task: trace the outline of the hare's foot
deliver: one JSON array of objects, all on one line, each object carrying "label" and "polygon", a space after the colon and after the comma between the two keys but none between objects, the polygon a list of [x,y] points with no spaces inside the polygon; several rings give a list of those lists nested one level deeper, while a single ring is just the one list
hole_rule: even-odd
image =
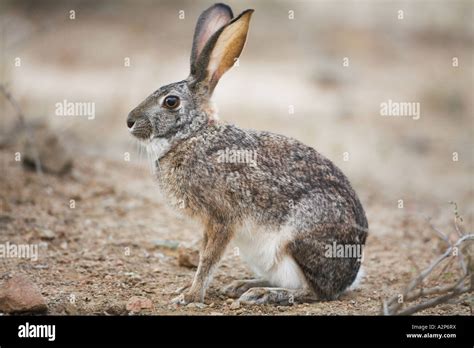
[{"label": "hare's foot", "polygon": [[293,303],[312,302],[317,300],[316,296],[309,290],[303,289],[269,288],[271,287],[255,287],[250,289],[240,296],[239,301],[244,304],[251,304],[256,305],[267,304],[288,305],[292,305]]},{"label": "hare's foot", "polygon": [[182,292],[179,296],[178,296],[172,299],[170,303],[180,305],[185,305],[191,303],[203,303],[204,299],[202,294],[198,292],[193,292],[189,290]]},{"label": "hare's foot", "polygon": [[269,282],[265,280],[261,279],[252,279],[248,280],[237,280],[224,287],[220,292],[230,298],[238,298],[247,291],[252,288],[259,287],[263,287],[270,286]]}]

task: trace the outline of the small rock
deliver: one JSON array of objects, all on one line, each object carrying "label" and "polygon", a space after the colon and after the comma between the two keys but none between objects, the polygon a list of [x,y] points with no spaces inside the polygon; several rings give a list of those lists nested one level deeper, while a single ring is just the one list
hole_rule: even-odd
[{"label": "small rock", "polygon": [[135,313],[139,312],[143,309],[151,309],[153,308],[153,304],[151,300],[147,298],[143,297],[135,296],[131,298],[130,298],[126,305],[126,309],[131,312],[135,312]]},{"label": "small rock", "polygon": [[158,239],[153,241],[153,244],[158,247],[161,247],[166,249],[175,250],[177,249],[180,243],[178,241],[170,240],[166,240]]},{"label": "small rock", "polygon": [[42,228],[38,230],[38,234],[41,239],[48,240],[52,240],[56,237],[56,233],[53,231],[49,229],[45,228]]},{"label": "small rock", "polygon": [[8,313],[33,312],[37,312],[39,313],[46,312],[48,308],[45,300],[37,286],[27,278],[23,276],[14,276],[3,284],[0,288],[0,311]]},{"label": "small rock", "polygon": [[69,315],[77,315],[79,314],[79,310],[78,310],[77,306],[71,303],[67,303],[66,305],[65,303],[64,309],[65,313]]},{"label": "small rock", "polygon": [[230,298],[225,301],[227,304],[230,304],[234,302],[234,300]]},{"label": "small rock", "polygon": [[223,316],[224,314],[220,312],[211,312],[210,315],[213,316]]},{"label": "small rock", "polygon": [[231,303],[229,307],[232,310],[236,310],[240,308],[240,303],[239,301],[235,301]]},{"label": "small rock", "polygon": [[179,266],[190,268],[195,268],[198,266],[199,260],[199,251],[191,248],[186,248],[182,247],[184,248],[179,248],[178,261]]},{"label": "small rock", "polygon": [[122,305],[116,304],[112,305],[106,309],[105,314],[108,315],[122,315],[126,314],[126,311],[124,307],[123,308],[123,303]]},{"label": "small rock", "polygon": [[190,303],[185,307],[190,308],[197,308],[202,309],[206,307],[207,307],[207,305],[203,303]]},{"label": "small rock", "polygon": [[125,272],[124,275],[130,277],[132,279],[136,279],[138,280],[143,278],[138,274],[134,272]]},{"label": "small rock", "polygon": [[164,254],[160,252],[155,252],[154,254],[153,252],[153,257],[163,260],[167,258],[168,257]]},{"label": "small rock", "polygon": [[24,130],[18,138],[23,149],[23,166],[30,169],[35,169],[38,163],[44,172],[60,175],[68,174],[71,170],[73,165],[73,160],[71,155],[66,146],[64,139],[51,129],[47,123],[38,123],[30,127],[31,133]]}]

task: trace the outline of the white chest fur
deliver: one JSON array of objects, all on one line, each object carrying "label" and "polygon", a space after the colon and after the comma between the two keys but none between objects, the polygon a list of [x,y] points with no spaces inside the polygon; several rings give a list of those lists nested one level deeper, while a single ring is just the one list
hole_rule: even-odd
[{"label": "white chest fur", "polygon": [[153,161],[154,162],[160,159],[169,151],[170,147],[170,143],[167,139],[163,138],[155,138],[150,141],[147,145],[147,150],[148,154]]},{"label": "white chest fur", "polygon": [[246,221],[237,229],[234,241],[234,243],[238,249],[240,255],[258,277],[266,279],[274,286],[295,289],[306,287],[306,282],[303,274],[299,267],[286,249],[286,245],[291,241],[293,234],[290,228],[283,227],[279,230],[270,230],[267,228],[259,226],[252,221]]}]

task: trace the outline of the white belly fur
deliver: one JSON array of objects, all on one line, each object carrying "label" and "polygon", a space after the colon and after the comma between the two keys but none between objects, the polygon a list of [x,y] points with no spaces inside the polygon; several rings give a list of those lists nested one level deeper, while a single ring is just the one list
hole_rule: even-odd
[{"label": "white belly fur", "polygon": [[270,230],[264,227],[257,225],[251,221],[245,221],[237,230],[235,235],[234,242],[238,249],[239,254],[257,276],[270,282],[273,286],[292,289],[299,289],[307,286],[305,278],[301,270],[292,257],[283,249],[292,238],[292,232],[290,228],[284,227],[278,231]]}]

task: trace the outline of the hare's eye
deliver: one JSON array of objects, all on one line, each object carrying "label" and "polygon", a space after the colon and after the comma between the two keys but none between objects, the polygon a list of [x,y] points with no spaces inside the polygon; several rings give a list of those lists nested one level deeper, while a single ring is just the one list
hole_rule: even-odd
[{"label": "hare's eye", "polygon": [[170,109],[175,109],[180,105],[180,101],[179,97],[172,95],[165,97],[163,104],[164,107]]}]

